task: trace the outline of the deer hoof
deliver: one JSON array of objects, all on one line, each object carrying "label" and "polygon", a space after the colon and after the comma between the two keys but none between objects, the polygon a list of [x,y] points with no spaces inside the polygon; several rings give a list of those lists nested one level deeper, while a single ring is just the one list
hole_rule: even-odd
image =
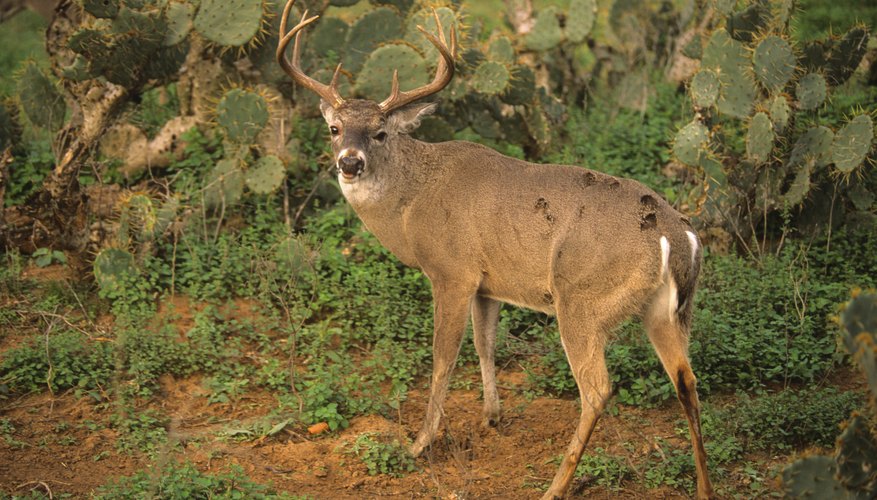
[{"label": "deer hoof", "polygon": [[500,415],[488,415],[483,418],[481,423],[482,427],[487,428],[494,428],[498,427],[499,423],[500,423],[501,419]]}]

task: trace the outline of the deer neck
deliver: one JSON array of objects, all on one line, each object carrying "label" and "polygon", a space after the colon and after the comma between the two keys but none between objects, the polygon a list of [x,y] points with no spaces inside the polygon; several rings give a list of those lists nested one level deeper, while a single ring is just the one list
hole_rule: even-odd
[{"label": "deer neck", "polygon": [[341,188],[345,197],[369,231],[375,235],[379,241],[406,264],[412,265],[405,237],[402,231],[404,214],[411,201],[416,199],[420,191],[433,185],[439,170],[430,160],[436,158],[433,145],[421,142],[407,136],[400,135],[382,157],[372,159],[369,175],[361,177],[357,182],[350,184],[341,181]]}]

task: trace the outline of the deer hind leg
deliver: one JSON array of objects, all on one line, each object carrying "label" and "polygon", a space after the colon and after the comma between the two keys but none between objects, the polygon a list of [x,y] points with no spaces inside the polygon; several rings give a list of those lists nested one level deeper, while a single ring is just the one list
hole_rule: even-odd
[{"label": "deer hind leg", "polygon": [[469,315],[470,303],[474,293],[463,287],[450,287],[433,283],[434,313],[433,372],[430,387],[430,396],[426,414],[422,427],[409,451],[415,456],[420,455],[424,449],[433,442],[443,415],[443,404],[447,393],[450,376],[457,358]]},{"label": "deer hind leg", "polygon": [[501,303],[488,297],[476,296],[472,302],[472,315],[474,343],[478,354],[483,383],[483,394],[484,404],[482,425],[494,427],[499,423],[501,415],[500,401],[496,384],[495,353],[496,333]]},{"label": "deer hind leg", "polygon": [[563,456],[562,461],[549,488],[542,500],[562,498],[572,481],[578,463],[599,417],[611,394],[611,385],[604,355],[605,333],[598,328],[594,328],[590,325],[599,325],[604,322],[591,322],[593,317],[589,318],[588,324],[582,323],[582,318],[572,318],[559,309],[558,314],[558,322],[562,344],[579,390],[581,402],[581,414],[574,435]]},{"label": "deer hind leg", "polygon": [[681,404],[688,422],[695,461],[697,480],[697,497],[701,499],[714,498],[714,494],[707,471],[707,457],[703,443],[701,427],[699,402],[696,390],[696,378],[692,370],[688,357],[688,339],[689,335],[688,318],[683,318],[667,305],[675,299],[667,295],[675,292],[675,288],[670,282],[658,291],[657,299],[651,304],[644,317],[648,335],[667,373],[674,384],[678,398]]}]

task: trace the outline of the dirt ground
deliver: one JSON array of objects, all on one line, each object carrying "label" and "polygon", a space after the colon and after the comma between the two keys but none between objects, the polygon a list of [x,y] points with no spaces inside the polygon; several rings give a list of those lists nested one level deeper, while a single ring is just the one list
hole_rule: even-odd
[{"label": "dirt ground", "polygon": [[[574,400],[539,398],[529,401],[513,390],[523,379],[523,373],[506,372],[502,378],[505,417],[497,429],[480,427],[481,404],[478,390],[452,390],[446,408],[447,417],[443,435],[417,463],[420,470],[397,479],[386,475],[369,476],[363,464],[340,451],[342,447],[364,432],[376,432],[410,438],[418,430],[428,397],[425,390],[412,391],[399,410],[397,422],[373,415],[353,419],[347,430],[314,437],[294,430],[261,441],[237,442],[219,437],[220,431],[232,423],[263,416],[274,404],[271,394],[251,394],[235,404],[209,404],[199,379],[163,380],[163,394],[158,404],[172,419],[168,430],[174,450],[159,454],[158,460],[190,461],[203,471],[223,472],[229,464],[239,464],[251,479],[280,491],[317,498],[496,498],[509,499],[538,497],[555,473],[552,459],[562,452],[572,434],[579,410]],[[22,494],[32,489],[85,497],[112,478],[134,474],[152,463],[145,457],[116,451],[116,432],[95,423],[106,422],[113,409],[100,409],[88,400],[66,395],[40,394],[5,403],[0,412],[15,428],[15,443],[0,441],[0,486],[4,492]],[[674,404],[657,409],[622,408],[618,416],[606,415],[599,422],[589,448],[601,447],[608,453],[628,456],[631,465],[641,462],[636,455],[648,455],[658,445],[657,437],[675,445],[684,441],[673,429],[682,415]],[[646,491],[637,487],[634,479],[629,489],[610,492],[601,487],[579,484],[575,496],[594,498],[685,498],[680,492],[671,489]],[[625,443],[636,444],[632,453]]]},{"label": "dirt ground", "polygon": [[[163,376],[158,394],[137,411],[155,410],[171,419],[167,426],[168,444],[154,456],[118,451],[119,434],[109,423],[120,410],[112,403],[99,404],[90,396],[78,398],[70,391],[60,394],[43,393],[0,401],[0,417],[15,429],[0,436],[0,496],[37,491],[54,497],[64,494],[84,499],[112,480],[146,470],[157,471],[169,462],[189,462],[205,473],[226,473],[231,465],[239,465],[250,479],[280,492],[320,499],[400,498],[495,499],[539,498],[554,476],[557,460],[571,439],[580,411],[576,399],[526,398],[526,375],[520,367],[509,366],[497,373],[504,416],[498,428],[481,427],[480,377],[476,365],[457,368],[446,405],[442,431],[434,444],[417,461],[418,470],[398,478],[387,475],[370,476],[364,464],[344,451],[362,433],[378,433],[407,442],[419,429],[429,397],[425,379],[415,387],[392,418],[372,415],[354,418],[347,429],[313,436],[303,427],[293,425],[269,438],[240,440],[229,437],[229,432],[263,420],[277,405],[276,397],[266,390],[253,388],[231,403],[211,403],[200,375],[179,379]],[[571,498],[687,498],[686,494],[669,486],[646,490],[644,465],[652,454],[664,456],[675,449],[690,450],[687,434],[676,431],[685,425],[680,406],[673,400],[656,409],[614,406],[600,418],[585,454],[601,448],[603,454],[622,457],[633,472],[616,491],[584,480],[573,485]],[[175,326],[183,332],[194,324],[193,307],[186,298],[177,298],[158,312],[160,316],[173,312]],[[0,341],[0,354],[20,344],[28,333],[11,332]],[[235,315],[256,314],[254,305],[244,300],[235,301]],[[755,457],[759,465],[784,462],[789,457]],[[97,320],[99,331],[112,330],[111,317]],[[745,488],[745,479],[730,478]]]}]

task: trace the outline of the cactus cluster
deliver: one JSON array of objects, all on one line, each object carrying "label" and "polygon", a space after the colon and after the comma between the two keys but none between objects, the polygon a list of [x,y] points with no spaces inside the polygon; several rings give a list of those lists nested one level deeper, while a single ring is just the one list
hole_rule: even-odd
[{"label": "cactus cluster", "polygon": [[[875,414],[866,415],[854,413],[837,440],[834,456],[813,455],[802,458],[789,465],[783,472],[783,485],[785,494],[791,498],[875,498],[877,494],[877,437],[874,433]],[[847,304],[841,316],[843,344],[865,374],[871,393],[871,409],[877,402],[877,291],[854,294],[854,298]]]},{"label": "cactus cluster", "polygon": [[130,88],[136,88],[151,80],[167,80],[177,73],[188,51],[190,32],[222,48],[239,47],[255,43],[260,36],[266,15],[264,0],[193,0],[185,2],[172,2],[157,0],[144,0],[136,2],[124,2],[120,0],[78,0],[83,11],[91,16],[84,21],[79,29],[68,38],[67,45],[76,55],[75,59],[61,71],[64,77],[76,81],[102,77],[111,82]]},{"label": "cactus cluster", "polygon": [[216,106],[216,120],[225,137],[225,147],[226,157],[217,162],[205,182],[205,203],[210,208],[237,203],[243,194],[245,185],[255,194],[269,194],[281,186],[286,177],[286,169],[282,160],[276,156],[259,151],[258,159],[253,159],[252,145],[257,142],[257,137],[264,131],[270,120],[270,107],[269,100],[257,91],[240,88],[232,88],[223,94]]},{"label": "cactus cluster", "polygon": [[[550,7],[536,14],[536,23],[528,34],[517,38],[499,31],[483,42],[479,39],[478,26],[464,27],[461,12],[443,5],[434,9],[447,39],[452,27],[457,31],[459,44],[456,78],[443,93],[440,113],[426,121],[417,132],[419,137],[430,140],[446,140],[467,129],[487,139],[505,139],[521,144],[547,145],[551,136],[546,129],[551,119],[539,106],[546,100],[551,104],[552,99],[537,92],[535,72],[518,58],[519,51],[549,51],[564,47],[584,46],[596,17],[596,2],[592,0],[573,0],[566,10]],[[316,67],[306,68],[310,74],[323,82],[329,79],[335,64],[342,61],[345,75],[341,79],[342,94],[350,77],[353,94],[380,101],[389,94],[393,71],[398,70],[400,86],[404,91],[424,84],[432,77],[439,56],[436,50],[416,27],[421,26],[432,34],[437,31],[433,10],[410,0],[373,2],[378,6],[350,22],[341,12],[323,17],[313,28],[304,46],[309,55],[302,60],[318,63]]]},{"label": "cactus cluster", "polygon": [[[734,12],[734,2],[717,2],[718,12],[727,12],[724,25],[714,30],[706,40],[695,39],[684,53],[700,59],[700,68],[690,81],[689,93],[697,115],[694,122],[678,131],[674,151],[681,162],[719,175],[711,175],[714,195],[758,196],[757,210],[774,210],[802,205],[813,192],[814,184],[827,176],[818,174],[827,168],[846,177],[865,166],[874,141],[873,119],[868,113],[859,112],[845,123],[813,125],[809,128],[791,126],[798,121],[815,123],[816,112],[827,100],[830,89],[849,78],[863,57],[868,34],[864,28],[855,27],[844,35],[799,47],[788,37],[788,18],[794,3],[786,0],[779,9],[771,9],[772,2],[754,2],[741,11]],[[722,125],[739,120],[745,133],[746,151],[737,161],[724,162],[731,167],[716,167],[726,155],[735,155],[723,142]],[[692,132],[710,130],[709,141],[696,140],[698,151],[693,151]]]}]

